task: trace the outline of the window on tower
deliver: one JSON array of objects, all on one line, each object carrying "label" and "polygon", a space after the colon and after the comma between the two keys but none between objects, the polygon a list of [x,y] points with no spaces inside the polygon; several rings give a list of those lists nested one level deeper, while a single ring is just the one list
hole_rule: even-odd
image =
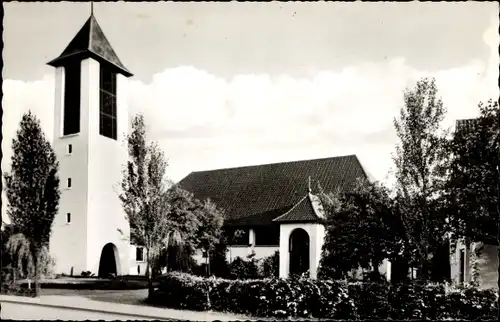
[{"label": "window on tower", "polygon": [[144,248],[139,246],[137,246],[136,249],[136,261],[139,262],[143,262],[144,260]]},{"label": "window on tower", "polygon": [[78,133],[80,132],[80,87],[81,83],[80,66],[80,62],[75,62],[65,66],[65,80],[64,103],[63,126],[63,135],[68,135]]},{"label": "window on tower", "polygon": [[101,64],[100,69],[100,117],[99,134],[112,139],[117,139],[117,124],[116,91],[116,73],[105,66]]}]

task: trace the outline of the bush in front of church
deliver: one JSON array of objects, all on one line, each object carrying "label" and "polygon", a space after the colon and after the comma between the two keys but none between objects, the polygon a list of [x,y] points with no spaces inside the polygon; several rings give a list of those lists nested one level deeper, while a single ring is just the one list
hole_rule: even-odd
[{"label": "bush in front of church", "polygon": [[172,308],[194,310],[212,310],[261,317],[282,318],[286,317],[334,319],[391,319],[395,320],[424,319],[440,320],[459,319],[469,320],[482,319],[496,319],[496,294],[491,290],[481,290],[469,286],[454,288],[441,284],[422,285],[417,283],[392,285],[388,283],[351,282],[327,280],[319,280],[297,277],[285,279],[274,278],[237,280],[231,280],[212,277],[204,278],[182,273],[172,273],[161,277],[159,288],[153,295],[152,299],[158,304],[164,305]]},{"label": "bush in front of church", "polygon": [[181,309],[201,311],[210,309],[210,305],[208,299],[209,279],[184,273],[174,272],[158,277],[157,280],[159,287],[148,300],[153,304],[165,305],[172,308]]},{"label": "bush in front of church", "polygon": [[274,254],[267,257],[263,258],[261,263],[260,265],[260,269],[261,275],[265,278],[275,277],[279,277],[279,250],[277,250]]}]

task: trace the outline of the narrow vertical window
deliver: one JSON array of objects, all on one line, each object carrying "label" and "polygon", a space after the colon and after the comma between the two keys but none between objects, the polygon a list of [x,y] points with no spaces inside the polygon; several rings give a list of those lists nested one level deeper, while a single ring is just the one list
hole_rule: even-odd
[{"label": "narrow vertical window", "polygon": [[116,94],[116,73],[105,66],[101,64],[100,69],[100,118],[99,131],[100,135],[116,140],[117,138],[117,117]]},{"label": "narrow vertical window", "polygon": [[69,223],[67,224],[71,223],[71,213],[67,213],[66,218],[66,223]]},{"label": "narrow vertical window", "polygon": [[71,178],[68,178],[67,181],[67,187],[70,188],[71,188],[72,184],[72,182]]},{"label": "narrow vertical window", "polygon": [[80,89],[81,85],[80,62],[72,63],[65,66],[65,81],[64,98],[63,121],[63,135],[75,134],[80,132]]},{"label": "narrow vertical window", "polygon": [[67,149],[68,154],[72,154],[72,144],[68,144],[68,151]]},{"label": "narrow vertical window", "polygon": [[136,247],[136,261],[139,262],[143,262],[144,260],[144,251],[143,247]]}]

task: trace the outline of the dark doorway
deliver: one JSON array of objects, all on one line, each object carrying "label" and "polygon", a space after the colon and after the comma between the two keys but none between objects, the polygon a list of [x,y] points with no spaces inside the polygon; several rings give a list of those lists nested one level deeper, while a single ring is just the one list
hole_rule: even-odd
[{"label": "dark doorway", "polygon": [[112,274],[116,276],[118,272],[117,271],[117,261],[119,260],[118,253],[116,246],[112,243],[108,243],[103,247],[100,260],[98,276],[102,278],[108,278]]},{"label": "dark doorway", "polygon": [[307,272],[309,269],[310,260],[309,256],[310,252],[309,246],[310,242],[309,240],[309,236],[305,230],[298,228],[300,229],[296,229],[291,233],[289,243],[289,252],[290,256],[289,271],[291,275],[301,274]]}]

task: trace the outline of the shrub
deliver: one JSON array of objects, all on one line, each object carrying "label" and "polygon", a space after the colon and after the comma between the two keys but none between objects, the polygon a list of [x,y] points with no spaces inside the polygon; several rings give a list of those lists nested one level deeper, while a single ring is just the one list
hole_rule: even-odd
[{"label": "shrub", "polygon": [[167,305],[172,308],[194,310],[206,310],[210,308],[207,291],[209,286],[208,279],[183,273],[174,272],[158,277],[159,287],[156,296],[153,296],[151,300],[154,303]]},{"label": "shrub", "polygon": [[255,258],[255,252],[253,252],[247,256],[247,260],[244,260],[240,257],[236,257],[229,265],[229,278],[234,279],[257,279],[262,277],[260,274],[259,266],[260,261]]},{"label": "shrub", "polygon": [[1,268],[1,279],[0,292],[1,294],[10,295],[21,296],[34,297],[35,293],[34,284],[31,288],[23,287],[19,282],[18,284],[14,278],[15,269],[10,266]]},{"label": "shrub", "polygon": [[92,274],[92,272],[90,271],[82,271],[81,274],[82,277],[90,277]]},{"label": "shrub", "polygon": [[275,253],[274,254],[263,259],[260,266],[260,275],[264,277],[264,278],[277,277],[279,276],[279,251],[275,251]]},{"label": "shrub", "polygon": [[324,280],[317,280],[301,277],[284,279],[272,278],[261,279],[231,280],[212,277],[204,278],[181,273],[171,273],[159,278],[160,284],[150,300],[156,303],[179,309],[224,311],[261,317],[282,318],[286,317],[336,319],[395,319],[399,320],[416,319],[430,319],[434,320],[451,319],[494,319],[496,315],[496,294],[490,290],[479,290],[471,287],[447,288],[443,285],[398,284],[351,282]]}]

